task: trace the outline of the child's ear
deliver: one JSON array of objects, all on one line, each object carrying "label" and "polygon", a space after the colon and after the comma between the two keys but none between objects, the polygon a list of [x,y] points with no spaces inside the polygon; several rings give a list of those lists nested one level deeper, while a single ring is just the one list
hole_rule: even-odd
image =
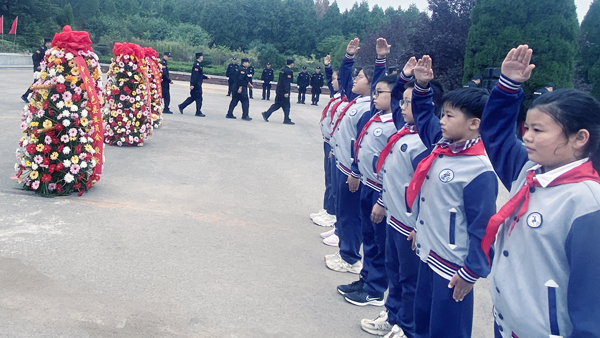
[{"label": "child's ear", "polygon": [[586,145],[589,141],[590,135],[589,131],[585,129],[580,129],[578,132],[570,136],[569,138],[576,152],[581,152]]},{"label": "child's ear", "polygon": [[471,118],[469,122],[469,129],[472,130],[478,130],[481,122],[480,118]]}]

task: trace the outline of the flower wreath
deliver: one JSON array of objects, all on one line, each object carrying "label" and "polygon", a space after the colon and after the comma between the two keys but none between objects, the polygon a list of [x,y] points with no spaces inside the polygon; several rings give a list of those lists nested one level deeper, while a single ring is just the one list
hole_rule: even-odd
[{"label": "flower wreath", "polygon": [[143,48],[145,56],[145,60],[147,72],[147,77],[149,85],[148,88],[148,93],[151,103],[151,111],[153,124],[153,128],[155,129],[162,125],[163,121],[162,110],[163,112],[162,104],[163,106],[162,88],[160,82],[162,78],[162,68],[159,63],[158,59],[159,55],[152,47],[147,47]]}]

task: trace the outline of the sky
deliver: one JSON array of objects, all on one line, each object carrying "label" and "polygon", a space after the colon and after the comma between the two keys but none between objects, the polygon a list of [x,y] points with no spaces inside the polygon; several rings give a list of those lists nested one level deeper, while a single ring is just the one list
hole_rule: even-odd
[{"label": "sky", "polygon": [[[395,8],[399,6],[404,10],[408,8],[412,3],[416,4],[419,9],[423,10],[427,9],[428,4],[427,0],[369,0],[368,2],[371,7],[376,4],[385,9],[391,6]],[[577,7],[577,12],[580,23],[582,21],[589,7],[593,0],[574,0]],[[336,0],[339,7],[341,11],[351,8],[355,2],[362,2],[355,0]],[[330,4],[334,2],[330,0]]]}]

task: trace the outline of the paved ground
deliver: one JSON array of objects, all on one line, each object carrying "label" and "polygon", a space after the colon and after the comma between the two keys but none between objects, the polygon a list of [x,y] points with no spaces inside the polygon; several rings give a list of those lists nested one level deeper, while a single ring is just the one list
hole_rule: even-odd
[{"label": "paved ground", "polygon": [[[251,122],[224,119],[229,101],[223,86],[205,85],[203,118],[194,117],[192,106],[184,114],[167,115],[163,126],[140,148],[107,147],[104,173],[98,185],[81,197],[74,196],[48,199],[19,190],[16,182],[9,178],[14,175],[14,151],[20,138],[19,123],[23,103],[19,97],[31,81],[30,69],[0,69],[0,278],[0,337],[222,337],[241,338],[284,337],[372,337],[360,329],[360,318],[376,317],[381,308],[371,307],[361,308],[346,303],[335,290],[336,285],[353,281],[356,276],[329,271],[324,265],[323,256],[336,251],[322,244],[318,235],[323,229],[313,224],[307,215],[320,209],[323,189],[322,144],[318,123],[321,108],[291,104],[295,126],[282,125],[283,115],[279,110],[267,124],[260,117],[260,112],[268,109],[269,102],[255,99],[250,102]],[[491,305],[485,280],[477,283],[474,337],[492,337]],[[172,110],[187,97],[187,83],[179,82],[172,86]],[[241,117],[241,106],[234,113]]]}]

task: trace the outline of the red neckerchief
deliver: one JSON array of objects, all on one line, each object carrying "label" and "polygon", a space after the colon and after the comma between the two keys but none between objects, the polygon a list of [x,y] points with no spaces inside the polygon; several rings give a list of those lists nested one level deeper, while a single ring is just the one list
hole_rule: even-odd
[{"label": "red neckerchief", "polygon": [[[331,104],[340,98],[338,97],[337,99],[334,95],[334,97],[332,97],[322,112],[321,118],[320,121],[321,122],[324,120],[327,115],[328,110]],[[340,102],[342,102],[341,100]]]},{"label": "red neckerchief", "polygon": [[[535,177],[536,171],[532,170],[527,173],[526,182],[520,189],[500,210],[500,211],[491,217],[487,225],[486,232],[481,242],[481,246],[490,264],[489,252],[499,228],[501,224],[515,212],[520,204],[521,206],[517,214],[512,223],[509,233],[510,235],[519,218],[525,214],[528,208],[531,187],[542,187]],[[577,183],[588,180],[600,183],[600,178],[593,166],[590,160],[564,173],[552,181],[547,187],[557,186],[562,184]]]},{"label": "red neckerchief", "polygon": [[379,173],[384,163],[386,158],[397,141],[404,136],[410,134],[416,134],[417,132],[416,128],[410,128],[406,125],[396,133],[389,138],[388,142],[380,154],[376,166],[376,172]]},{"label": "red neckerchief", "polygon": [[331,111],[330,118],[331,122],[329,123],[333,123],[333,118],[337,109],[340,105],[340,104],[344,102],[348,102],[347,97],[343,95],[341,101],[338,102],[333,105]]},{"label": "red neckerchief", "polygon": [[358,159],[358,154],[362,140],[363,140],[367,130],[372,123],[375,122],[382,122],[381,117],[380,119],[380,114],[375,114],[365,125],[362,130],[356,141],[354,145],[355,155],[355,159]]},{"label": "red neckerchief", "polygon": [[344,116],[345,114],[349,109],[357,100],[360,97],[357,97],[351,101],[344,107],[334,125],[331,132],[330,137],[333,136],[338,125]]},{"label": "red neckerchief", "polygon": [[454,153],[449,146],[444,147],[439,145],[425,158],[419,163],[406,191],[406,200],[408,208],[408,212],[412,212],[411,208],[420,190],[430,168],[439,155],[454,156],[464,155],[465,156],[470,156],[485,155],[485,149],[483,143],[479,140],[477,143],[464,150]]}]

